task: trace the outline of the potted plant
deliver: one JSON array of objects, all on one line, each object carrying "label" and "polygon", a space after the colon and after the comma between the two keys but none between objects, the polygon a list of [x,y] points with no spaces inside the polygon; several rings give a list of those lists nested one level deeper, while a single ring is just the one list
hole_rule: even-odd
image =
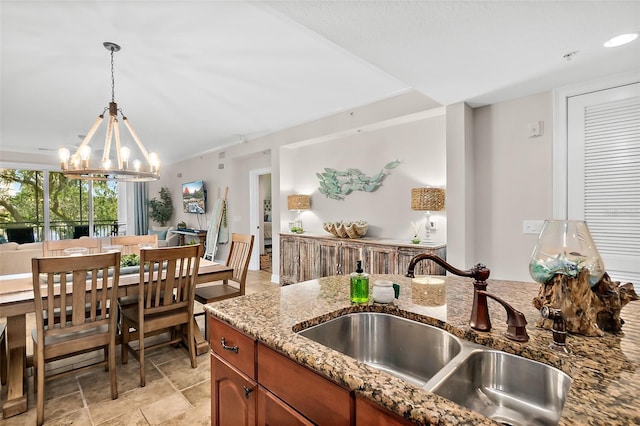
[{"label": "potted plant", "polygon": [[148,201],[148,205],[150,209],[149,217],[160,224],[160,226],[165,226],[167,222],[171,219],[173,212],[173,207],[171,194],[169,188],[165,187],[162,187],[159,193],[161,199],[154,198]]}]

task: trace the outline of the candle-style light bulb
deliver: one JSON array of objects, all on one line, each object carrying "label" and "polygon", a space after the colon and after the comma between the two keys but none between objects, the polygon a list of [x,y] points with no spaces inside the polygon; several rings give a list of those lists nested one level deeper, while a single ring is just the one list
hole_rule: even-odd
[{"label": "candle-style light bulb", "polygon": [[149,161],[152,174],[153,173],[157,173],[159,166],[160,161],[156,153],[150,153],[149,156]]},{"label": "candle-style light bulb", "polygon": [[137,173],[138,172],[141,170],[141,161],[139,159],[135,159],[133,163],[134,169]]},{"label": "candle-style light bulb", "polygon": [[128,164],[130,155],[130,149],[127,147],[122,147],[120,150],[120,155],[122,162],[122,168],[126,170],[128,168]]},{"label": "candle-style light bulb", "polygon": [[104,158],[102,162],[103,169],[108,170],[110,169],[111,164],[111,160],[108,158]]},{"label": "candle-style light bulb", "polygon": [[89,167],[89,160],[91,152],[91,147],[88,145],[84,145],[80,151],[80,157],[82,165],[82,167],[86,169],[87,168]]},{"label": "candle-style light bulb", "polygon": [[70,152],[67,148],[63,147],[59,148],[58,152],[62,170],[66,170],[68,167],[68,163],[70,156]]},{"label": "candle-style light bulb", "polygon": [[84,161],[89,159],[91,152],[91,147],[88,145],[84,145],[80,151],[80,159]]}]

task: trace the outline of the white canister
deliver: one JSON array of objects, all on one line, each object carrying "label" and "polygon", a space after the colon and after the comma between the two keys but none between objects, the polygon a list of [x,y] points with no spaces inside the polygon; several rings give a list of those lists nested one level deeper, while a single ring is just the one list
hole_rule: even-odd
[{"label": "white canister", "polygon": [[374,302],[387,304],[392,302],[395,297],[395,293],[392,281],[382,280],[378,280],[373,283],[373,298]]}]

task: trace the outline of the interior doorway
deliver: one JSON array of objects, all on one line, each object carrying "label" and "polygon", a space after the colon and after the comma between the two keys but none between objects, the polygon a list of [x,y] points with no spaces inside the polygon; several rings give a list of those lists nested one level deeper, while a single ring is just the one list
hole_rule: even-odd
[{"label": "interior doorway", "polygon": [[272,202],[271,179],[271,168],[264,168],[250,171],[250,226],[251,232],[254,236],[254,245],[249,267],[250,270],[261,270],[272,271],[272,265]]}]

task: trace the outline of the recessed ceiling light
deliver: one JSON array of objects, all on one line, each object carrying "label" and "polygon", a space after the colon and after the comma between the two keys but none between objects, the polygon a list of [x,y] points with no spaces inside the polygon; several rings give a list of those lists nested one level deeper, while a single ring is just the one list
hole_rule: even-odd
[{"label": "recessed ceiling light", "polygon": [[604,44],[605,47],[615,47],[623,45],[631,42],[634,40],[638,37],[638,33],[627,33],[629,34],[625,34],[617,36],[612,38],[606,42]]}]

